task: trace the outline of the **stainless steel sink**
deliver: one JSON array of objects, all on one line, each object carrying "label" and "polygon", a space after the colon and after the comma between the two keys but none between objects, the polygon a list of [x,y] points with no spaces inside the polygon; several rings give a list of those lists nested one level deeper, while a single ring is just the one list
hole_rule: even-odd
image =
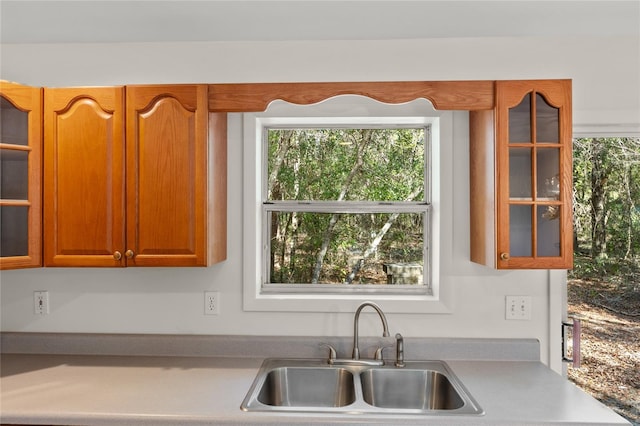
[{"label": "stainless steel sink", "polygon": [[355,401],[355,393],[352,373],[343,368],[295,367],[290,366],[274,368],[268,372],[258,394],[257,399],[260,403],[270,406],[313,407],[341,407],[351,404]]},{"label": "stainless steel sink", "polygon": [[418,369],[387,369],[373,368],[361,373],[361,378],[364,400],[369,404],[377,407],[409,409],[434,410],[454,410],[464,407],[464,401],[447,376],[437,371]]},{"label": "stainless steel sink", "polygon": [[398,368],[392,365],[377,366],[355,365],[329,365],[326,359],[266,359],[240,407],[246,411],[295,412],[326,412],[350,414],[407,414],[430,415],[482,415],[483,411],[446,364],[441,361],[407,361],[404,368]]}]

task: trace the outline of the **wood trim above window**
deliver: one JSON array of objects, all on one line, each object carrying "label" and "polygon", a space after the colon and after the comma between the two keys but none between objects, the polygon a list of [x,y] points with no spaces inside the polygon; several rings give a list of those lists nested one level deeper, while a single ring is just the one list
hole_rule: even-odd
[{"label": "wood trim above window", "polygon": [[415,99],[424,98],[430,101],[437,110],[485,110],[494,108],[494,81],[409,81],[405,82],[354,82],[300,83],[255,83],[233,84],[209,84],[209,111],[214,112],[258,112],[266,110],[269,104],[275,100],[283,100],[291,103],[303,105],[313,104],[338,95],[362,95],[386,103],[394,104],[408,102]]}]

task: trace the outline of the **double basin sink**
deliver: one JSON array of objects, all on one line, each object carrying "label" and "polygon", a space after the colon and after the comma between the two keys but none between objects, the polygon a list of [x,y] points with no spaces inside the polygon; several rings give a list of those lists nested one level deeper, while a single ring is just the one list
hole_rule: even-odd
[{"label": "double basin sink", "polygon": [[266,359],[241,406],[246,411],[291,412],[314,412],[364,414],[412,414],[435,415],[482,415],[483,411],[444,361],[407,361],[404,367],[398,368],[393,365],[372,366],[366,365],[330,365],[326,359]]}]

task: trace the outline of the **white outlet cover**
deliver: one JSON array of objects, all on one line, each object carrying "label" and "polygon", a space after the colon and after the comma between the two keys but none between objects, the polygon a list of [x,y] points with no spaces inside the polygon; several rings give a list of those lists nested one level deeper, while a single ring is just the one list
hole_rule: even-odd
[{"label": "white outlet cover", "polygon": [[220,311],[220,293],[216,291],[212,292],[205,292],[204,305],[204,309],[205,315],[219,315]]},{"label": "white outlet cover", "polygon": [[532,296],[506,296],[505,311],[505,318],[508,320],[531,320],[532,312]]}]

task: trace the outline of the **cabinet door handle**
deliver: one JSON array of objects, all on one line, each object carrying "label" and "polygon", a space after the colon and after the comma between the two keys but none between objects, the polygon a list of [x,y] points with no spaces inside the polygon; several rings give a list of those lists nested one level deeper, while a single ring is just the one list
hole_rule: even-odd
[{"label": "cabinet door handle", "polygon": [[122,259],[122,255],[119,251],[115,251],[113,255],[113,258],[116,260],[120,260]]},{"label": "cabinet door handle", "polygon": [[134,256],[134,252],[132,250],[128,250],[125,252],[125,256],[129,259],[132,259]]},{"label": "cabinet door handle", "polygon": [[510,257],[508,253],[504,252],[500,254],[500,259],[504,261],[506,261],[510,259]]}]

